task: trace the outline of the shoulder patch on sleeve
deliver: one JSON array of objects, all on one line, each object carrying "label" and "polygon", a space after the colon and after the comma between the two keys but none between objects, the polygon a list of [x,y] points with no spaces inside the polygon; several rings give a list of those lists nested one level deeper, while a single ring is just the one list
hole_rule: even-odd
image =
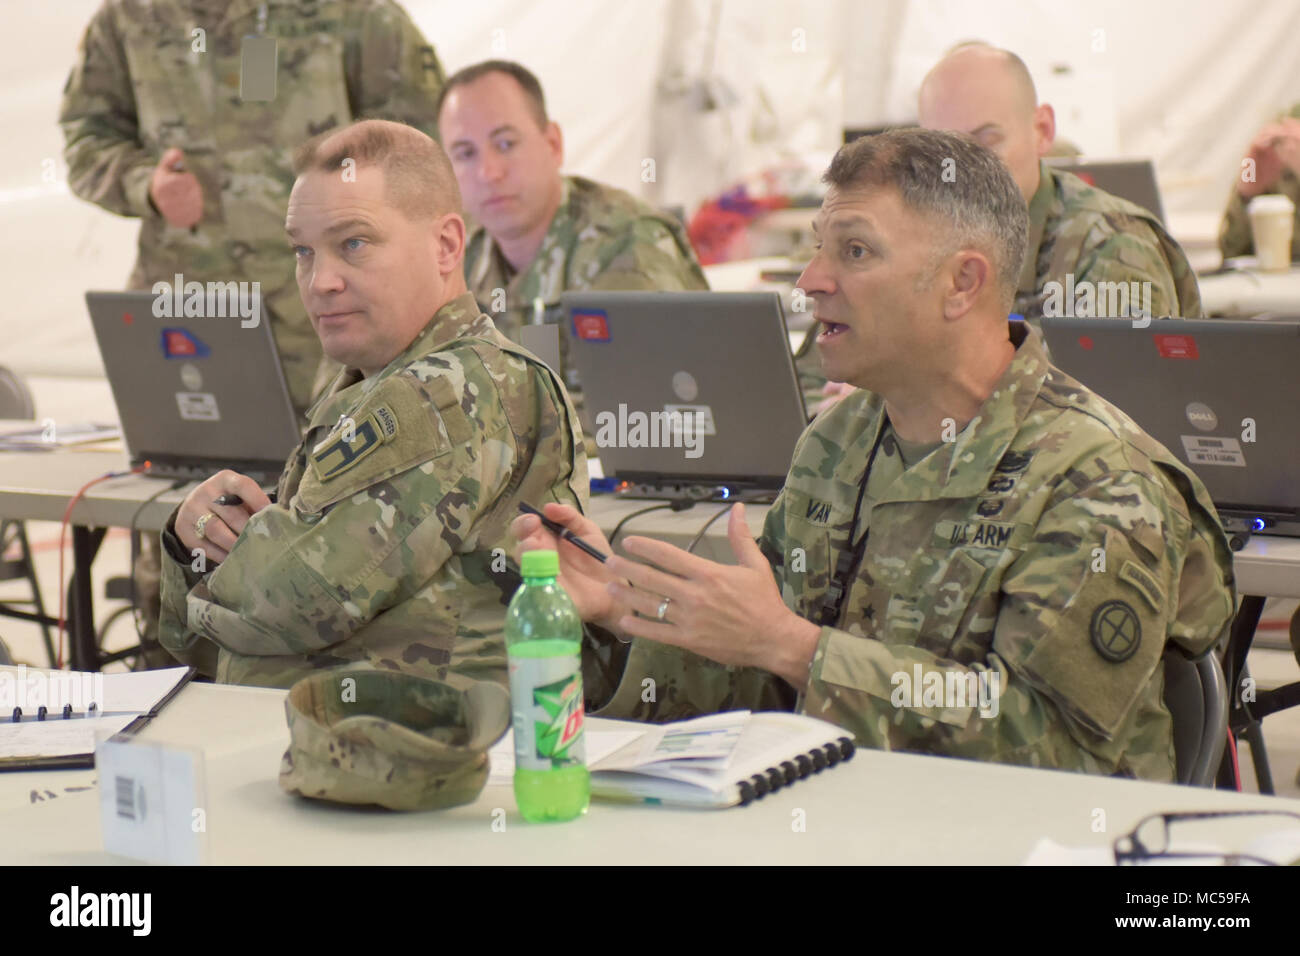
[{"label": "shoulder patch on sleeve", "polygon": [[345,416],[334,430],[309,453],[311,466],[320,480],[327,481],[344,473],[358,464],[377,448],[396,437],[398,428],[396,416],[388,405],[378,405],[371,414],[359,420]]},{"label": "shoulder patch on sleeve", "polygon": [[308,451],[306,467],[297,491],[297,506],[307,513],[313,513],[417,465],[451,451],[452,446],[441,435],[427,398],[411,382],[396,376],[383,384],[349,416],[344,416],[328,435]]},{"label": "shoulder patch on sleeve", "polygon": [[1120,580],[1132,585],[1157,614],[1161,613],[1166,599],[1163,590],[1155,577],[1132,560],[1126,560],[1121,567],[1119,573]]},{"label": "shoulder patch on sleeve", "polygon": [[1113,663],[1122,663],[1132,657],[1140,647],[1142,638],[1141,623],[1135,611],[1127,602],[1120,600],[1111,600],[1098,605],[1091,616],[1090,633],[1093,646],[1104,659]]}]

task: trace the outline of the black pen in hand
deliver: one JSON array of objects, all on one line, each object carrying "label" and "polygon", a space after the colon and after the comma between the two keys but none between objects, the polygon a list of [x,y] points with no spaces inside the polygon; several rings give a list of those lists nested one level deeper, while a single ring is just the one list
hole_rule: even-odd
[{"label": "black pen in hand", "polygon": [[[232,493],[225,493],[212,500],[213,504],[219,506],[241,506],[245,503],[240,496]],[[276,500],[276,492],[273,490],[267,493],[269,500],[274,504]]]},{"label": "black pen in hand", "polygon": [[521,512],[537,516],[544,526],[551,532],[572,543],[581,550],[602,563],[607,562],[607,556],[581,539],[571,530],[548,518],[535,508],[523,502],[519,502],[518,507]]}]

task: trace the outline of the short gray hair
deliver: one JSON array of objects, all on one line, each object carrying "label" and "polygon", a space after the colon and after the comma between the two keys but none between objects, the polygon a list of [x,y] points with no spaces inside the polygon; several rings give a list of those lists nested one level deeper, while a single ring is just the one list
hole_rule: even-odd
[{"label": "short gray hair", "polygon": [[1011,173],[996,155],[967,136],[950,132],[909,128],[896,129],[854,140],[840,148],[823,177],[824,182],[838,189],[889,187],[896,188],[905,206],[944,227],[940,235],[947,238],[936,254],[936,262],[960,248],[976,248],[991,259],[1008,309],[1014,300],[1026,251],[1028,226],[1027,205]]}]

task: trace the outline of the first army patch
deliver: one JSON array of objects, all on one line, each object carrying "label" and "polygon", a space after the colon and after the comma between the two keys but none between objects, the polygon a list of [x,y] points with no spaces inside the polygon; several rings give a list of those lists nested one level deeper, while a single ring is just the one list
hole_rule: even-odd
[{"label": "first army patch", "polygon": [[390,407],[386,405],[380,405],[367,417],[359,421],[344,417],[332,433],[314,449],[310,456],[311,463],[319,481],[325,482],[345,473],[367,457],[373,451],[396,436],[398,431],[397,419]]}]

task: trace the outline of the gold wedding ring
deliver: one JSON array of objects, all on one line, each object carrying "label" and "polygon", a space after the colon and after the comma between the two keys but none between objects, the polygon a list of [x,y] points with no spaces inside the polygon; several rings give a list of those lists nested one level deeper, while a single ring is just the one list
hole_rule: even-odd
[{"label": "gold wedding ring", "polygon": [[196,522],[194,528],[196,536],[201,540],[205,540],[206,536],[205,532],[206,526],[209,520],[215,517],[214,513],[209,512],[202,515]]}]

